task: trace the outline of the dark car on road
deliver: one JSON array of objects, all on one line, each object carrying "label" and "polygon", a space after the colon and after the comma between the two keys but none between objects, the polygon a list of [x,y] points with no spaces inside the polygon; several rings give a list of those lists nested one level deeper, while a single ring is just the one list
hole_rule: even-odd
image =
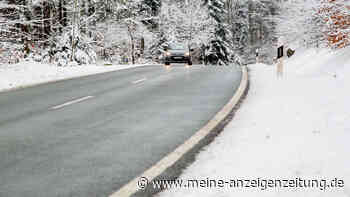
[{"label": "dark car on road", "polygon": [[191,50],[187,47],[183,45],[179,44],[170,44],[165,50],[164,57],[164,61],[165,65],[169,65],[172,63],[187,63],[188,65],[192,65]]}]

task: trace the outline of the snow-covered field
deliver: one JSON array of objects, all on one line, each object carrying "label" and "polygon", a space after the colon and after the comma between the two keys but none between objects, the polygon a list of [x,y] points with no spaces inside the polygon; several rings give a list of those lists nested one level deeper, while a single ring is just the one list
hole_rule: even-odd
[{"label": "snow-covered field", "polygon": [[196,196],[207,197],[258,197],[302,197],[350,197],[350,93],[349,89],[350,79],[350,49],[344,49],[335,53],[325,50],[305,50],[299,49],[294,57],[285,61],[285,75],[283,79],[276,79],[276,67],[259,64],[249,66],[251,85],[247,98],[235,116],[234,120],[230,123],[219,137],[196,157],[196,161],[186,169],[179,179],[184,180],[194,179],[201,180],[213,179],[229,181],[239,179],[293,179],[300,178],[304,180],[315,179],[325,179],[329,181],[335,178],[344,181],[344,186],[339,182],[339,188],[328,188],[324,191],[318,188],[293,187],[293,183],[289,188],[249,188],[231,188],[227,185],[223,188],[172,188],[158,195],[164,197],[192,197]]},{"label": "snow-covered field", "polygon": [[45,64],[41,64],[36,62],[23,62],[23,63],[7,65],[0,65],[0,91],[3,91],[11,89],[34,85],[49,82],[60,80],[67,79],[101,73],[114,71],[124,69],[141,66],[145,66],[144,64],[132,65],[114,65],[106,66],[103,64],[92,65],[76,66],[59,67],[54,65]]}]

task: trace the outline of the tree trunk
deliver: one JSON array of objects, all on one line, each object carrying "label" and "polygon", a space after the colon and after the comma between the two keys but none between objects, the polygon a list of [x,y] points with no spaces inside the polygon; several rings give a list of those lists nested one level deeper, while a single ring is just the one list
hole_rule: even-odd
[{"label": "tree trunk", "polygon": [[141,55],[143,56],[144,55],[145,45],[145,40],[143,36],[141,39]]},{"label": "tree trunk", "polygon": [[58,7],[59,11],[59,21],[60,25],[59,28],[59,32],[61,33],[63,32],[63,28],[62,27],[64,26],[63,21],[63,0],[59,0],[59,6],[58,4],[59,9]]},{"label": "tree trunk", "polygon": [[134,36],[133,38],[131,27],[128,26],[128,32],[130,37],[131,43],[131,52],[132,64],[135,64],[135,51]]},{"label": "tree trunk", "polygon": [[75,54],[75,37],[77,26],[76,28],[77,24],[77,18],[76,20],[77,11],[77,1],[79,0],[74,0],[73,16],[72,27],[71,45],[72,53],[70,59],[71,63],[73,61]]}]

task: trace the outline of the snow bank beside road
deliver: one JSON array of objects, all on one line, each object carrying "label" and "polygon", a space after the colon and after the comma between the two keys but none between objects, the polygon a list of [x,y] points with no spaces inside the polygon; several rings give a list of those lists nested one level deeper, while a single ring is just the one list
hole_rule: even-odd
[{"label": "snow bank beside road", "polygon": [[232,196],[247,197],[296,197],[300,196],[315,197],[350,197],[350,143],[350,92],[348,86],[350,82],[350,49],[345,49],[335,53],[325,50],[318,52],[314,50],[298,50],[295,56],[285,62],[285,78],[276,80],[276,68],[262,64],[250,66],[251,85],[247,98],[235,116],[234,120],[228,125],[220,136],[202,152],[197,156],[196,160],[183,174],[179,179],[184,180],[194,179],[201,180],[221,180],[244,179],[293,179],[297,178],[308,179],[325,179],[330,180],[337,178],[345,181],[345,186],[341,188],[326,188],[326,192],[316,188],[268,188],[264,191],[260,188],[229,188],[227,184],[225,188],[172,188],[158,195],[164,197],[191,197],[195,196],[208,197]]},{"label": "snow bank beside road", "polygon": [[142,66],[146,65],[113,65],[109,66],[99,65],[89,65],[68,67],[59,67],[52,65],[45,64],[41,64],[36,62],[21,62],[23,63],[8,65],[0,65],[0,91],[3,91],[16,88],[38,84],[48,82],[66,79],[83,76],[113,71],[135,67]]}]

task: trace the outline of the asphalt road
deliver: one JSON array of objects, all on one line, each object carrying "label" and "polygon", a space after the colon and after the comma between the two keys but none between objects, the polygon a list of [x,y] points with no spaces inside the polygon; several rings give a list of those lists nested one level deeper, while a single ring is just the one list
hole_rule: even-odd
[{"label": "asphalt road", "polygon": [[107,196],[150,167],[181,144],[209,121],[230,99],[239,85],[242,73],[234,66],[194,66],[187,68],[182,65],[177,65],[167,69],[162,66],[147,66],[42,85],[10,92],[0,93],[0,197],[82,197]]}]

